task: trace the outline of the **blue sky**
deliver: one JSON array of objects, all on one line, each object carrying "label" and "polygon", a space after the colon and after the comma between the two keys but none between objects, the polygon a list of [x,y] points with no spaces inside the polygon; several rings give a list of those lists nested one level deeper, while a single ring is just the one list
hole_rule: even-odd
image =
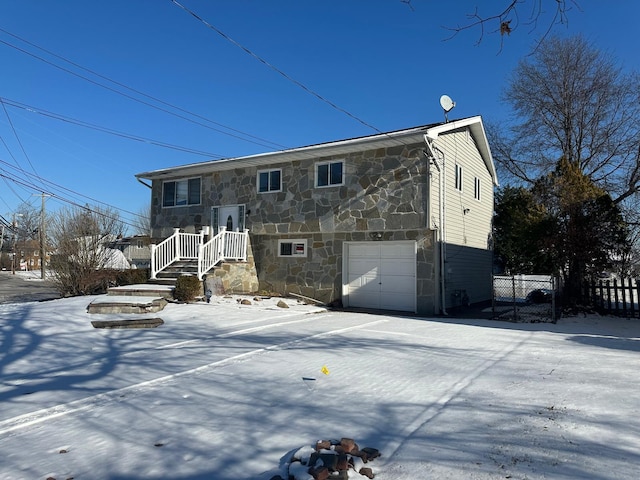
[{"label": "blue sky", "polygon": [[[47,199],[47,209],[55,210],[71,202],[82,205],[102,202],[120,210],[127,222],[149,202],[149,190],[134,179],[135,173],[183,164],[289,148],[412,127],[444,120],[438,98],[447,93],[457,104],[449,119],[480,115],[488,122],[499,123],[511,114],[499,98],[509,76],[549,25],[549,16],[540,17],[537,27],[526,25],[534,0],[527,0],[520,8],[520,26],[500,44],[500,36],[486,31],[479,46],[480,29],[471,29],[445,41],[452,34],[443,27],[466,23],[468,13],[492,15],[503,9],[508,0],[446,2],[433,0],[412,0],[410,5],[397,0],[214,0],[179,0],[182,5],[197,14],[208,26],[169,0],[112,0],[105,2],[78,0],[0,0],[0,175],[14,179],[0,178],[0,214],[8,219],[23,200],[39,207],[42,190],[58,195]],[[562,35],[582,34],[599,48],[614,56],[626,69],[640,71],[637,25],[640,3],[635,0],[578,0],[568,13],[568,25],[556,25],[551,33]],[[555,0],[542,0],[551,9]]]}]

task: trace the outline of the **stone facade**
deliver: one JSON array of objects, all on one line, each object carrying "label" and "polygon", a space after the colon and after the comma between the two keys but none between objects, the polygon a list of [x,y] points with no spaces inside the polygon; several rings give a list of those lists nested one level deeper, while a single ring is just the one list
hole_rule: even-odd
[{"label": "stone facade", "polygon": [[[475,304],[491,298],[491,227],[493,212],[493,189],[497,184],[496,171],[480,116],[286,150],[191,164],[136,174],[137,179],[152,181],[152,234],[155,244],[171,235],[176,227],[193,234],[208,226],[248,231],[254,262],[224,266],[211,275],[220,289],[259,291],[270,293],[296,293],[326,302],[344,301],[345,305],[415,310],[420,314],[431,315],[459,305],[462,297]],[[163,183],[168,205],[194,203],[190,205],[162,207]]]},{"label": "stone facade", "polygon": [[[169,236],[175,226],[194,233],[210,223],[211,208],[228,205],[245,205],[246,217],[260,290],[276,293],[297,293],[327,302],[340,301],[342,288],[342,255],[343,241],[370,241],[375,238],[381,241],[412,240],[417,242],[417,298],[418,311],[434,313],[434,232],[427,228],[426,214],[429,192],[427,160],[424,155],[424,143],[360,151],[338,156],[319,157],[310,155],[305,159],[269,165],[268,170],[280,169],[282,190],[278,192],[258,193],[256,183],[258,172],[266,167],[239,168],[215,171],[202,175],[202,204],[195,206],[161,208],[162,182],[154,179],[152,197],[153,234],[160,239]],[[343,184],[334,186],[315,187],[316,163],[321,162],[337,162],[343,161]],[[306,239],[307,253],[304,258],[278,257],[278,241],[284,239]]]}]

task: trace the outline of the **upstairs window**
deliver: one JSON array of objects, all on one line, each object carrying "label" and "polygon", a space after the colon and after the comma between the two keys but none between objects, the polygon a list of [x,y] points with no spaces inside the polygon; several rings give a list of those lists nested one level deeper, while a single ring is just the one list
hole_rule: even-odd
[{"label": "upstairs window", "polygon": [[463,171],[462,166],[461,166],[457,164],[455,166],[455,189],[461,192],[463,191]]},{"label": "upstairs window", "polygon": [[198,205],[201,201],[201,178],[196,178],[186,179],[174,181],[167,181],[163,183],[163,201],[162,203],[163,207],[168,207],[192,205]]},{"label": "upstairs window", "polygon": [[316,164],[316,187],[325,187],[338,185],[342,185],[344,182],[343,170],[344,172],[344,161],[336,161],[334,162],[322,162]]},{"label": "upstairs window", "polygon": [[480,179],[477,177],[475,177],[474,182],[474,198],[479,201],[480,199],[481,201],[481,196]]},{"label": "upstairs window", "polygon": [[282,172],[279,168],[278,170],[266,170],[258,171],[257,176],[257,189],[259,193],[274,192],[278,192],[282,190],[281,180]]}]

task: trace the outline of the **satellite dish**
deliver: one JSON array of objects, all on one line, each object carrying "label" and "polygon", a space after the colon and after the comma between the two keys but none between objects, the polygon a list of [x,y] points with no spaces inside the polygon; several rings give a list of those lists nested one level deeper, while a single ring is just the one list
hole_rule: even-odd
[{"label": "satellite dish", "polygon": [[448,118],[447,113],[454,108],[456,104],[455,103],[448,95],[442,95],[440,99],[440,104],[444,111],[445,117],[445,122],[448,122]]}]

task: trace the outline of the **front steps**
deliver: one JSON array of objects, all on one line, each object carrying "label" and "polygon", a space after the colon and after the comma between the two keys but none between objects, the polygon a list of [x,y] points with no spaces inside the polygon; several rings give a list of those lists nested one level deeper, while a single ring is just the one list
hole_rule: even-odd
[{"label": "front steps", "polygon": [[91,302],[87,308],[88,313],[97,314],[130,313],[139,314],[154,313],[162,310],[173,296],[174,287],[170,285],[138,284],[125,286],[109,288],[106,296],[103,296]]}]

